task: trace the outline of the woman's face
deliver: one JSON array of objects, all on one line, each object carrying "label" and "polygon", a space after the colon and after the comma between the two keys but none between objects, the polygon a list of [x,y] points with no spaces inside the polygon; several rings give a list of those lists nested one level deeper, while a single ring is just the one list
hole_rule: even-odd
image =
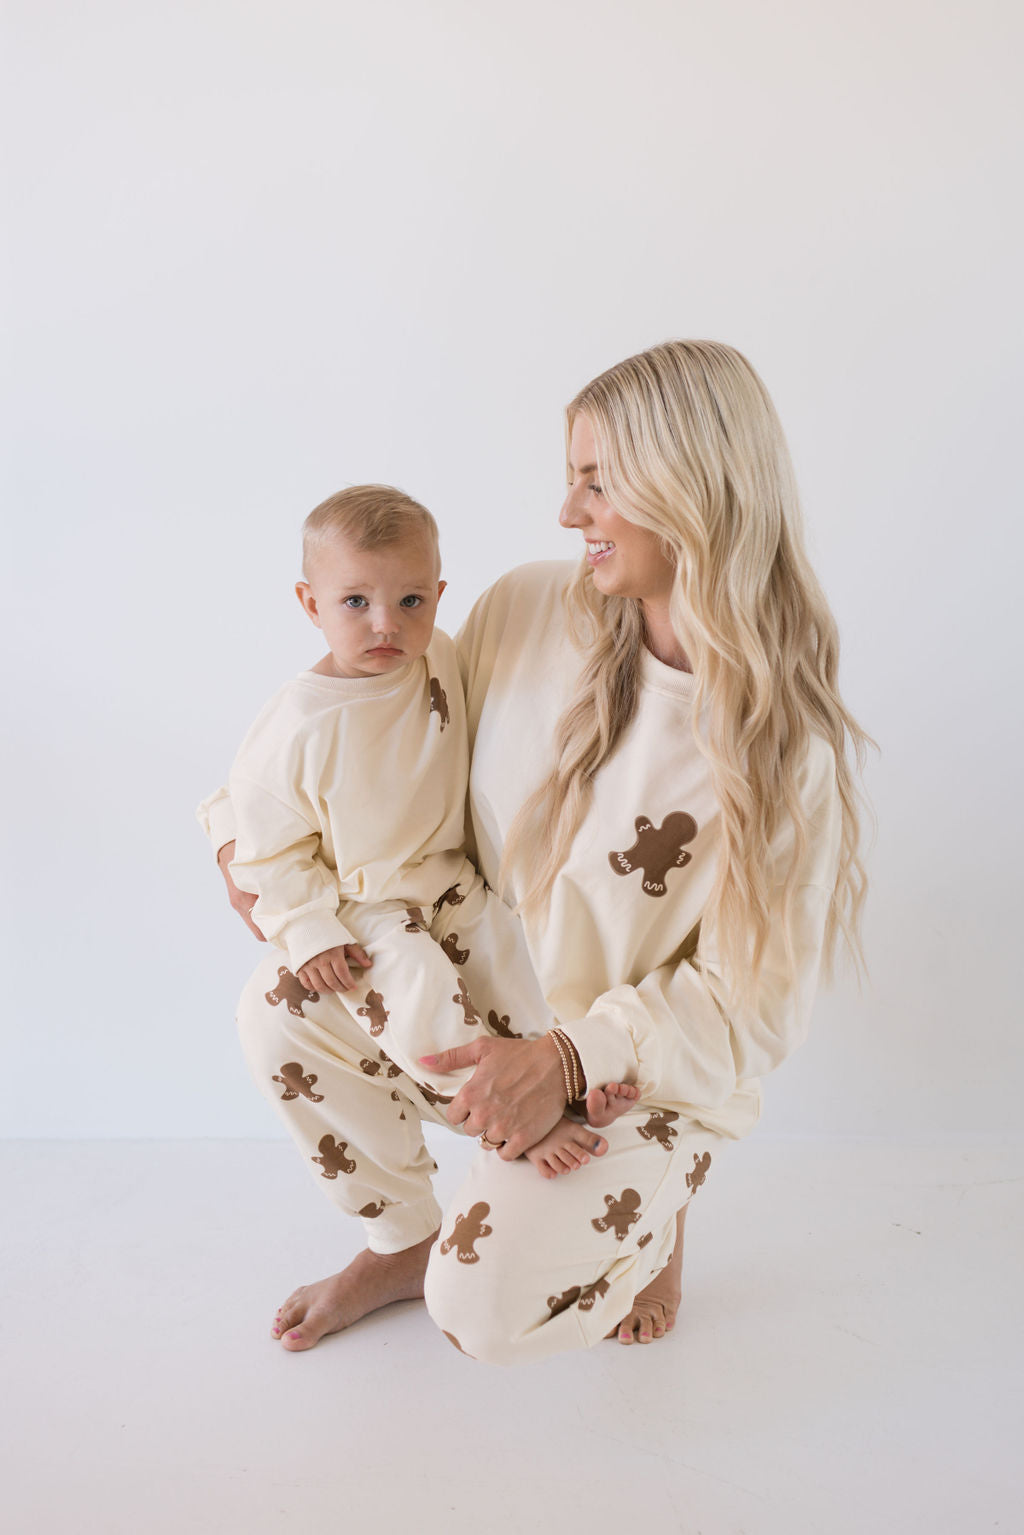
[{"label": "woman's face", "polygon": [[558,520],[563,527],[579,529],[586,542],[586,560],[592,571],[594,584],[603,594],[634,598],[646,603],[668,601],[675,571],[655,534],[629,521],[611,508],[598,479],[596,446],[591,422],[584,414],[578,414],[573,422],[569,454],[571,483]]}]

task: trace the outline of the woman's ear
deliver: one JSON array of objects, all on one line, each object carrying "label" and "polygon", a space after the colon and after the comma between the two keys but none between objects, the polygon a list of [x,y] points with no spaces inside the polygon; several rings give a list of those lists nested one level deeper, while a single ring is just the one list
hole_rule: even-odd
[{"label": "woman's ear", "polygon": [[296,595],[304,611],[317,628],[322,627],[318,611],[317,600],[309,583],[305,581],[296,582],[295,591]]},{"label": "woman's ear", "polygon": [[439,580],[438,585],[438,590],[437,595],[439,601],[441,596],[446,588],[447,584],[444,580]]}]

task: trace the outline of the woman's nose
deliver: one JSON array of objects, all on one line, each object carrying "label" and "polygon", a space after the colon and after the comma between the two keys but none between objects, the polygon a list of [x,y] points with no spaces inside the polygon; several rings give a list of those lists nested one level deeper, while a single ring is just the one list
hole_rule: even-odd
[{"label": "woman's nose", "polygon": [[561,526],[565,528],[571,528],[579,525],[579,514],[576,506],[573,488],[570,488],[562,505],[558,519]]}]

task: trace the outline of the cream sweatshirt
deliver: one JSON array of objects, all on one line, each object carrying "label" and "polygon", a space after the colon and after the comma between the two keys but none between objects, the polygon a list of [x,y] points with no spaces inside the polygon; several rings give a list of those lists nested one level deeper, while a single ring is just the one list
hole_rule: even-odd
[{"label": "cream sweatshirt", "polygon": [[[784,934],[777,930],[769,944],[755,1005],[740,1012],[730,1009],[713,930],[701,920],[713,882],[719,842],[719,811],[706,762],[695,743],[691,726],[694,679],[644,653],[639,710],[616,751],[597,773],[592,803],[556,881],[548,911],[525,922],[528,946],[547,1001],[578,1050],[590,1085],[621,1079],[638,1084],[642,1098],[674,1109],[728,1135],[741,1136],[755,1123],[760,1111],[759,1077],[779,1064],[806,1035],[820,962],[826,918],[838,864],[842,820],[833,752],[824,739],[814,738],[799,783],[812,830],[800,870],[793,942],[799,972],[795,986],[785,982]],[[563,595],[575,566],[545,563],[521,567],[497,582],[477,603],[458,638],[467,698],[472,766],[470,782],[471,832],[480,873],[495,886],[505,837],[519,807],[553,767],[555,726],[574,689],[582,661],[568,633]],[[787,824],[768,851],[769,871],[781,875],[793,832]]]},{"label": "cream sweatshirt", "polygon": [[[618,748],[596,777],[592,804],[554,886],[549,910],[525,923],[529,951],[549,1005],[580,1053],[588,1083],[635,1081],[643,1098],[674,1109],[726,1135],[740,1137],[760,1116],[760,1077],[775,1068],[806,1036],[820,963],[825,923],[839,859],[841,812],[832,748],[822,739],[813,739],[799,778],[811,831],[800,871],[792,940],[798,969],[796,984],[786,982],[783,933],[777,930],[769,944],[755,1003],[741,1012],[731,1008],[712,927],[701,920],[714,879],[720,817],[707,764],[695,744],[691,725],[694,679],[644,654],[639,709]],[[516,812],[553,765],[555,725],[574,690],[582,662],[567,629],[563,594],[575,568],[572,563],[541,563],[512,570],[480,598],[458,637],[472,756],[470,780],[470,848],[485,879],[496,888],[504,840]],[[199,811],[215,849],[235,835],[231,801],[221,789]],[[767,855],[780,880],[792,830],[782,827]]]},{"label": "cream sweatshirt", "polygon": [[[456,880],[464,860],[463,831],[468,758],[464,702],[454,645],[445,633],[436,630],[425,656],[379,678],[339,679],[308,671],[284,685],[264,707],[241,746],[230,774],[229,789],[237,845],[230,871],[238,887],[258,897],[252,916],[265,936],[287,952],[293,972],[324,949],[356,941],[338,913],[341,903],[397,900],[427,909]],[[211,805],[207,801],[199,816],[210,831]]]}]

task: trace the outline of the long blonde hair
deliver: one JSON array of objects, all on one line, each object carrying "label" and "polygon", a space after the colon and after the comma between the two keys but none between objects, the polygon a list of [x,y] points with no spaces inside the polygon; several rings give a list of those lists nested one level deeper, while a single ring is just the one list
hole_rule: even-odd
[{"label": "long blonde hair", "polygon": [[[737,1003],[751,998],[773,924],[782,923],[790,974],[796,973],[790,921],[810,829],[799,795],[799,778],[811,734],[821,735],[832,746],[843,813],[839,865],[825,931],[825,972],[830,974],[840,934],[857,962],[863,961],[858,930],[867,881],[859,854],[861,801],[846,750],[851,746],[860,769],[869,740],[842,702],[837,686],[838,640],[836,624],[806,555],[793,470],[778,417],[761,379],[740,352],[714,341],[669,342],[621,362],[586,385],[567,407],[567,428],[583,413],[595,434],[599,475],[608,502],[619,515],[657,535],[675,570],[669,616],[694,670],[693,729],[708,764],[721,813],[717,876],[702,921],[715,926],[723,970]],[[569,587],[570,623],[586,655],[578,686],[556,729],[556,767],[519,812],[507,839],[505,870],[524,863],[527,844],[545,849],[541,859],[522,871],[520,908],[528,912],[544,905],[590,804],[594,776],[613,752],[636,711],[645,627],[640,600],[600,594],[583,564]],[[774,904],[764,865],[773,834],[788,820],[792,827],[792,854],[778,904]]]}]

